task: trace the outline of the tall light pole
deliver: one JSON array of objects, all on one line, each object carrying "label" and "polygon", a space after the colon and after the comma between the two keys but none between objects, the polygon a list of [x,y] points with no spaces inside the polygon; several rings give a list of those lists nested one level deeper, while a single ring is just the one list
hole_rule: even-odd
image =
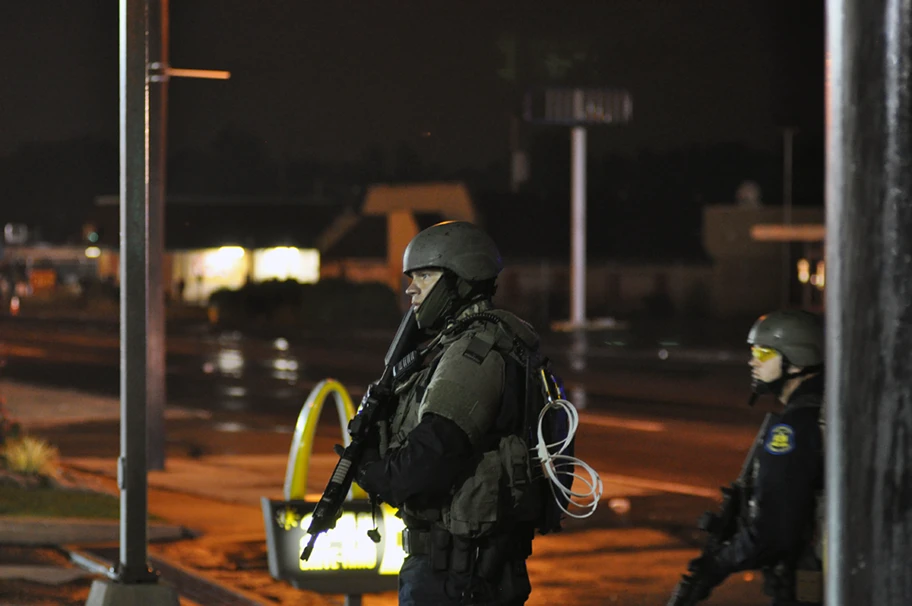
[{"label": "tall light pole", "polygon": [[[163,259],[164,137],[165,90],[158,88],[153,96],[151,83],[170,75],[166,63],[160,62],[157,70],[149,63],[149,52],[166,57],[167,27],[167,0],[119,0],[120,87],[120,338],[121,452],[118,462],[118,484],[120,491],[120,538],[118,566],[109,572],[109,578],[94,581],[87,602],[87,606],[116,606],[126,604],[142,604],[146,606],[179,606],[178,594],[170,586],[158,583],[158,575],[148,565],[148,493],[147,474],[150,460],[148,433],[150,417],[158,422],[164,417],[164,295],[162,275]],[[150,409],[162,418],[151,417]],[[163,464],[163,431],[161,458]]]},{"label": "tall light pole", "polygon": [[110,578],[93,582],[87,602],[87,606],[113,606],[119,604],[147,604],[151,606],[179,606],[179,599],[173,588],[159,583],[157,574],[149,568],[147,556],[147,447],[146,443],[148,359],[147,322],[150,301],[154,301],[156,293],[150,290],[149,226],[149,149],[149,90],[147,76],[147,3],[143,0],[120,0],[120,245],[121,435],[121,454],[118,460],[118,483],[120,491],[120,547],[118,567],[110,572]]}]

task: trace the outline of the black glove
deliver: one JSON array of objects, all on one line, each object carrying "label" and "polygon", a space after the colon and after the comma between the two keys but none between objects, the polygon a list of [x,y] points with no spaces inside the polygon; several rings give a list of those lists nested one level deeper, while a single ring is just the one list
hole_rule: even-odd
[{"label": "black glove", "polygon": [[370,465],[381,462],[383,461],[378,448],[369,446],[364,449],[358,468],[363,469]]},{"label": "black glove", "polygon": [[371,496],[376,497],[385,502],[390,502],[389,487],[389,482],[386,476],[384,461],[376,448],[367,448],[363,453],[355,478],[356,482]]},{"label": "black glove", "polygon": [[705,600],[711,594],[712,590],[724,581],[727,577],[729,573],[721,569],[715,558],[713,553],[708,554],[704,554],[690,561],[687,568],[693,577],[694,591],[694,597],[699,601]]},{"label": "black glove", "polygon": [[376,383],[372,383],[367,389],[362,399],[355,416],[350,421],[348,425],[349,434],[353,439],[364,440],[370,438],[372,433],[379,436],[376,430],[376,410],[387,404],[392,396],[390,390]]}]

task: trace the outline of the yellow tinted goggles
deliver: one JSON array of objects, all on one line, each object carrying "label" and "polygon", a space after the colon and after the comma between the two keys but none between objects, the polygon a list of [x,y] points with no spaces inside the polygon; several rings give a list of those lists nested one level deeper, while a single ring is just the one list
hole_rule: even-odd
[{"label": "yellow tinted goggles", "polygon": [[753,358],[760,362],[765,362],[769,360],[778,355],[777,351],[773,349],[759,346],[751,346],[751,353]]}]

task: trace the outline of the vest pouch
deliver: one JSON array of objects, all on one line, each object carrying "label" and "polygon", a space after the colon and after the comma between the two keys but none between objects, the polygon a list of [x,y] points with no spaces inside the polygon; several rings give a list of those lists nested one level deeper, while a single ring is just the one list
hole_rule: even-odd
[{"label": "vest pouch", "polygon": [[484,545],[479,548],[479,553],[477,567],[477,571],[480,577],[490,582],[496,582],[503,573],[503,567],[510,553],[509,552],[511,537],[506,534],[502,534],[489,539]]},{"label": "vest pouch", "polygon": [[430,547],[430,556],[432,567],[435,571],[443,571],[448,569],[450,562],[450,557],[452,546],[453,538],[450,533],[439,527],[433,527],[430,532],[431,536]]},{"label": "vest pouch", "polygon": [[502,462],[506,481],[512,500],[512,506],[516,507],[521,503],[531,484],[531,475],[529,463],[529,451],[524,441],[516,435],[510,435],[501,439],[499,446],[499,455]]},{"label": "vest pouch", "polygon": [[525,441],[516,435],[509,435],[501,439],[499,446],[500,458],[502,463],[506,487],[511,499],[510,507],[514,520],[523,521],[530,521],[537,520],[540,515],[541,505],[541,482],[534,482],[530,465],[530,456],[528,447]]},{"label": "vest pouch", "polygon": [[475,556],[473,545],[472,541],[458,537],[453,537],[453,546],[451,554],[451,570],[458,573],[469,572],[471,565],[471,561]]},{"label": "vest pouch", "polygon": [[490,535],[497,523],[500,506],[500,492],[503,471],[498,451],[487,451],[473,474],[458,488],[453,497],[448,511],[444,512],[443,523],[447,530],[455,536],[472,539]]}]

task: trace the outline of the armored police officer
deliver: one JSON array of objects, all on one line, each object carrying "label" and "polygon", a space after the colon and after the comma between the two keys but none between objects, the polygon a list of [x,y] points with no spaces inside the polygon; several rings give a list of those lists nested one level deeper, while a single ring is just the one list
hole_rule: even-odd
[{"label": "armored police officer", "polygon": [[722,582],[729,574],[742,570],[761,569],[764,574],[764,588],[775,606],[822,603],[822,508],[824,471],[822,423],[824,350],[822,318],[808,311],[774,311],[759,318],[749,332],[748,342],[751,346],[752,389],[755,395],[771,393],[785,406],[781,415],[770,424],[762,446],[755,457],[742,512],[742,523],[733,537],[714,553],[706,553],[690,564],[694,569],[703,565],[712,577],[712,587]]},{"label": "armored police officer", "polygon": [[[497,247],[487,234],[469,222],[444,222],[417,233],[404,252],[403,271],[412,280],[406,291],[415,310],[417,323],[429,341],[420,351],[419,369],[395,383],[396,410],[373,458],[360,466],[356,480],[365,490],[398,508],[407,528],[401,538],[407,557],[399,574],[399,604],[403,606],[444,606],[448,604],[518,605],[525,602],[531,590],[524,560],[531,554],[532,525],[518,518],[504,494],[511,471],[528,465],[528,449],[509,438],[522,432],[522,408],[515,394],[522,394],[524,375],[513,371],[523,351],[536,351],[539,338],[528,324],[508,312],[494,309],[491,301],[502,262]],[[516,476],[514,485],[525,480]]]}]

